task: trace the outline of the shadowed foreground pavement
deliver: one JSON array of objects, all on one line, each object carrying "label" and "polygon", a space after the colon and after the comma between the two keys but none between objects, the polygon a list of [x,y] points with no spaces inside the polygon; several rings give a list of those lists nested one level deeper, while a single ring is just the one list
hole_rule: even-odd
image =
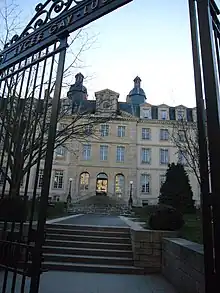
[{"label": "shadowed foreground pavement", "polygon": [[[143,276],[127,275],[101,274],[82,273],[72,272],[47,272],[42,275],[40,285],[39,293],[176,293],[172,285],[169,284],[162,276],[156,275]],[[15,292],[19,293],[20,291],[21,278],[19,276],[16,284],[16,288]],[[9,277],[8,286],[6,291],[7,293],[11,292],[10,288],[12,278],[12,274],[10,274]],[[2,290],[3,277],[3,273],[0,271],[0,290]],[[25,293],[29,293],[29,279],[26,283]]]},{"label": "shadowed foreground pavement", "polygon": [[68,219],[63,221],[58,222],[58,223],[65,224],[70,224],[87,225],[91,225],[110,226],[114,226],[127,227],[127,224],[117,216],[110,216],[92,215],[84,215],[77,217]]}]

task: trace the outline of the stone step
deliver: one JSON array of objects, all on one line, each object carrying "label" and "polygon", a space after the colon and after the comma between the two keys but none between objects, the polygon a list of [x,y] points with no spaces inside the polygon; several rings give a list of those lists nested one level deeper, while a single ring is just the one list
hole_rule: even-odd
[{"label": "stone step", "polygon": [[132,266],[133,262],[132,258],[114,257],[91,256],[79,255],[56,254],[46,253],[45,253],[44,256],[44,261],[47,262],[54,262],[73,263],[93,264],[102,265],[113,265]]},{"label": "stone step", "polygon": [[124,274],[132,274],[141,275],[149,273],[144,269],[132,266],[123,266],[109,265],[91,264],[73,263],[53,262],[44,262],[42,265],[44,269],[60,271],[69,271],[84,272],[99,273],[103,273]]},{"label": "stone step", "polygon": [[128,231],[109,231],[91,230],[86,230],[82,229],[82,230],[65,229],[47,228],[46,231],[46,233],[53,234],[57,234],[62,235],[60,234],[77,235],[96,236],[110,237],[114,237],[129,238],[130,236],[130,232]]},{"label": "stone step", "polygon": [[132,258],[133,255],[131,250],[116,250],[102,249],[80,248],[62,247],[44,246],[43,249],[44,253],[61,254],[80,255],[87,255],[111,257],[123,257]]},{"label": "stone step", "polygon": [[47,234],[47,236],[46,236],[48,240],[57,240],[74,241],[87,242],[112,243],[120,243],[129,244],[130,242],[130,238],[112,237],[93,236],[81,235],[77,235],[59,234]]},{"label": "stone step", "polygon": [[46,224],[46,229],[51,228],[56,229],[60,229],[65,230],[63,229],[72,230],[87,230],[98,231],[121,232],[125,232],[129,233],[130,229],[129,227],[125,227],[107,226],[103,226],[85,225],[81,225],[63,224]]},{"label": "stone step", "polygon": [[61,247],[84,248],[99,249],[118,250],[132,250],[131,243],[127,244],[121,243],[110,243],[90,242],[72,241],[58,240],[46,239],[45,246]]}]

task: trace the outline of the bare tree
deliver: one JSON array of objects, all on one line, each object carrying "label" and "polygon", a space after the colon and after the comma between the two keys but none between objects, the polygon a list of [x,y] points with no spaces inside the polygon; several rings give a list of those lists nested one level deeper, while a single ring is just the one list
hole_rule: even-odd
[{"label": "bare tree", "polygon": [[[4,81],[4,90],[0,92],[0,133],[1,145],[0,166],[0,174],[4,179],[4,188],[7,181],[9,183],[11,192],[17,194],[19,193],[20,185],[25,175],[29,176],[31,168],[45,158],[46,153],[52,105],[52,99],[54,91],[55,78],[56,74],[50,77],[49,72],[43,73],[44,69],[43,63],[27,69],[25,73],[21,72],[19,75],[15,75]],[[104,123],[114,118],[115,112],[103,113],[99,104],[83,99],[79,104],[70,99],[61,99],[59,109],[57,129],[55,140],[55,149],[60,147],[67,148],[72,140],[85,141],[92,137],[99,138],[99,133],[97,130],[97,125]],[[68,86],[73,73],[82,62],[81,58],[84,51],[89,50],[95,41],[95,37],[89,37],[88,33],[84,30],[80,30],[71,36],[71,46],[76,48],[76,43],[79,39],[79,47],[78,52],[74,54],[69,48],[69,58],[64,73],[64,78],[63,85]],[[0,16],[5,24],[6,31],[5,35],[2,39],[2,44],[7,42],[16,29],[16,23],[12,16],[16,17],[17,6],[8,6],[5,0],[6,8],[0,12]],[[47,80],[44,76],[48,76]]]},{"label": "bare tree", "polygon": [[200,186],[201,182],[199,170],[199,154],[198,135],[198,131],[197,126],[195,122],[189,122],[184,119],[180,119],[180,120],[174,122],[172,131],[170,134],[170,139],[177,149],[178,151],[179,156],[182,158],[189,169],[196,177],[199,184]]},{"label": "bare tree", "polygon": [[13,36],[16,33],[21,29],[21,24],[20,20],[21,10],[19,6],[16,2],[15,0],[2,0],[0,3],[0,24],[1,28],[0,37],[0,49],[1,51],[4,47]]}]

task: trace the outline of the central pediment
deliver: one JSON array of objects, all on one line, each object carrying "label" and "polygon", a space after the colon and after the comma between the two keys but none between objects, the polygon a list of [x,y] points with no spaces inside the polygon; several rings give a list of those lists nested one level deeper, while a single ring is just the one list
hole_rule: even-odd
[{"label": "central pediment", "polygon": [[103,96],[101,97],[108,96],[113,96],[118,98],[119,97],[119,93],[116,92],[112,90],[108,89],[106,89],[96,92],[95,93],[95,97],[99,97]]}]

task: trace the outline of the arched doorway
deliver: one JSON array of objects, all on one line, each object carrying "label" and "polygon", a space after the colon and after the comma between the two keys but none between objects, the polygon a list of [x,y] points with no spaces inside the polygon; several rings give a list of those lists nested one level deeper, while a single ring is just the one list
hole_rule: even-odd
[{"label": "arched doorway", "polygon": [[106,173],[100,173],[97,175],[96,184],[96,194],[99,195],[107,195],[108,185],[108,177]]},{"label": "arched doorway", "polygon": [[125,178],[123,174],[116,174],[115,179],[115,195],[120,198],[123,196],[125,188]]}]

